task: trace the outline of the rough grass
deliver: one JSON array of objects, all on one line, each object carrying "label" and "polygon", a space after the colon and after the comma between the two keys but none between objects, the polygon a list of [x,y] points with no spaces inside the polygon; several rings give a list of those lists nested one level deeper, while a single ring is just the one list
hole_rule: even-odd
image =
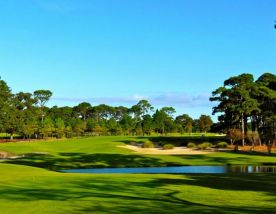
[{"label": "rough grass", "polygon": [[12,143],[0,145],[0,149],[18,154],[25,154],[26,157],[6,163],[0,163],[0,201],[1,213],[141,213],[249,213],[276,213],[276,174],[219,174],[211,175],[207,174],[201,175],[154,175],[146,174],[142,175],[120,174],[116,175],[90,174],[70,174],[51,171],[46,169],[56,170],[69,168],[96,167],[154,166],[178,164],[183,165],[210,165],[233,164],[253,164],[276,163],[276,156],[249,154],[221,153],[191,156],[187,155],[170,156],[146,155],[138,155],[128,150],[116,146],[132,141],[145,141],[149,139],[117,137],[94,137],[96,138],[75,139],[51,142]]}]

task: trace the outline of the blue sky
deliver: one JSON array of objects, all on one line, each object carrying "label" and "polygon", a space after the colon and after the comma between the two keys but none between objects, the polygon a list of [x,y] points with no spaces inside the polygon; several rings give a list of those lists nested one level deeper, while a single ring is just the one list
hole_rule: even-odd
[{"label": "blue sky", "polygon": [[14,92],[25,91],[31,92],[38,89],[50,89],[54,95],[49,105],[68,105],[72,106],[84,101],[90,102],[94,105],[101,103],[130,106],[136,103],[140,99],[148,99],[156,106],[172,106],[176,109],[178,114],[187,113],[194,117],[204,114],[211,114],[211,103],[207,100],[212,91],[221,85],[225,79],[231,76],[243,73],[252,73],[256,78],[265,72],[276,73],[276,31],[273,26],[276,15],[275,11],[276,5],[276,0],[170,0],[15,0],[0,0],[0,76],[7,82]]}]

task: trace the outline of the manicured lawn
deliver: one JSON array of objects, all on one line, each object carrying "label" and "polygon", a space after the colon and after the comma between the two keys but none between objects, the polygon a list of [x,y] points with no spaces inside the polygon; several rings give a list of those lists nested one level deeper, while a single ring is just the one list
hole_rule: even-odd
[{"label": "manicured lawn", "polygon": [[1,213],[92,213],[96,212],[111,213],[180,213],[188,212],[193,213],[274,213],[276,208],[276,176],[272,175],[259,174],[251,175],[104,175],[70,174],[51,172],[46,170],[24,166],[1,164],[0,167],[1,172],[0,183],[0,196]]},{"label": "manicured lawn", "polygon": [[78,168],[107,167],[136,167],[159,166],[195,165],[214,165],[237,164],[255,164],[272,163],[276,164],[276,158],[275,154],[271,156],[264,155],[241,154],[221,152],[205,155],[170,155],[166,156],[162,155],[140,155],[127,149],[119,148],[118,145],[122,145],[126,142],[148,140],[131,137],[96,137],[92,138],[88,138],[65,140],[56,141],[34,142],[0,144],[0,150],[8,151],[20,155],[24,154],[26,156],[19,159],[10,161],[10,163],[34,166],[54,170]]},{"label": "manicured lawn", "polygon": [[0,163],[0,201],[1,213],[185,213],[276,213],[276,174],[219,174],[213,175],[207,174],[199,175],[152,175],[146,174],[142,175],[120,174],[115,175],[71,174],[50,171],[60,169],[84,167],[108,167],[178,165],[184,164],[191,165],[234,164],[255,164],[269,162],[276,163],[276,156],[235,154],[231,153],[218,153],[206,155],[188,156],[154,156],[138,155],[126,149],[118,148],[117,145],[121,145],[125,142],[135,140],[134,138],[118,137],[97,137],[93,138],[76,139],[51,142],[13,143],[0,145],[0,149],[17,154],[23,154],[30,153],[26,157],[9,163]]}]

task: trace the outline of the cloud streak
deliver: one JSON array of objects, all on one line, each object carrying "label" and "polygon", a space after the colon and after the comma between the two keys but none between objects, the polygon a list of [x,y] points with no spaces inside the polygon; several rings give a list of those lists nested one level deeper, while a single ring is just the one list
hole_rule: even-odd
[{"label": "cloud streak", "polygon": [[52,99],[53,101],[64,102],[76,103],[85,102],[89,102],[93,104],[106,103],[104,104],[128,105],[132,105],[138,102],[139,100],[144,99],[148,100],[151,104],[159,106],[167,106],[184,107],[188,108],[205,107],[211,107],[212,103],[209,100],[210,94],[203,93],[196,95],[192,95],[185,93],[164,93],[162,94],[148,95],[144,95],[136,94],[132,96],[124,97],[90,97],[86,98],[72,97],[71,98],[67,97],[55,97]]}]

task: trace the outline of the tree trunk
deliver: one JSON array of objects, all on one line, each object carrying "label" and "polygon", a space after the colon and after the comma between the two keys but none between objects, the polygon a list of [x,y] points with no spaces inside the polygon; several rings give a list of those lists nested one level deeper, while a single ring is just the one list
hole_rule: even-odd
[{"label": "tree trunk", "polygon": [[235,144],[234,150],[236,153],[239,149],[239,143],[237,141]]},{"label": "tree trunk", "polygon": [[268,152],[268,154],[271,154],[272,146],[273,145],[270,141],[269,139],[267,146]]},{"label": "tree trunk", "polygon": [[248,122],[246,114],[243,119],[244,121],[244,137],[246,138],[248,131]]},{"label": "tree trunk", "polygon": [[256,118],[257,117],[253,116],[252,115],[251,120],[252,132],[255,132],[256,130]]},{"label": "tree trunk", "polygon": [[241,122],[242,136],[242,146],[245,146],[245,130],[244,119],[244,115],[242,112]]},{"label": "tree trunk", "polygon": [[255,130],[253,133],[252,142],[252,146],[251,151],[254,151],[255,147]]},{"label": "tree trunk", "polygon": [[44,120],[44,113],[42,109],[41,116],[41,121],[43,124]]},{"label": "tree trunk", "polygon": [[259,146],[262,146],[262,142],[260,137],[259,142]]},{"label": "tree trunk", "polygon": [[259,146],[262,146],[262,136],[261,138],[262,134],[262,130],[260,130],[260,127],[261,119],[259,115],[257,115],[256,118],[256,129],[258,132],[260,136],[259,139]]}]

